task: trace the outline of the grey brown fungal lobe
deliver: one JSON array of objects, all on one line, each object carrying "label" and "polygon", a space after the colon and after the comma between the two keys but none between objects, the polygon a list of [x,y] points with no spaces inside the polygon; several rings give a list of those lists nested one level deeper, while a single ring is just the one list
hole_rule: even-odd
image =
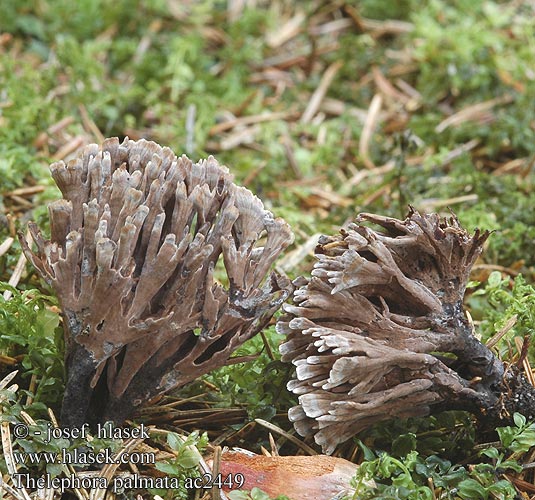
[{"label": "grey brown fungal lobe", "polygon": [[[436,214],[422,215],[411,209],[407,219],[401,220],[370,214],[361,214],[356,221],[337,235],[321,237],[315,252],[317,260],[310,279],[298,278],[292,303],[284,306],[286,313],[277,324],[278,331],[288,337],[280,348],[282,359],[295,364],[295,375],[287,387],[298,396],[299,404],[289,410],[289,417],[300,436],[311,435],[326,453],[332,453],[335,447],[378,421],[396,418],[427,415],[432,411],[459,409],[472,411],[484,420],[495,422],[509,419],[515,411],[534,416],[535,390],[513,366],[507,367],[484,345],[477,339],[463,309],[463,299],[471,268],[490,233],[477,231],[471,236],[463,229],[455,216],[445,220]],[[366,222],[381,226],[378,231],[366,226]]]},{"label": "grey brown fungal lobe", "polygon": [[289,227],[281,218],[275,218],[249,190],[234,184],[229,171],[212,157],[196,163],[150,141],[111,138],[100,145],[89,144],[76,159],[51,165],[52,175],[64,198],[49,204],[51,236],[46,240],[34,223],[29,226],[36,250],[23,240],[24,251],[41,276],[53,287],[62,309],[65,330],[67,382],[61,417],[63,425],[80,425],[84,422],[122,421],[149,398],[175,387],[181,386],[203,374],[226,363],[234,350],[264,327],[291,291],[290,281],[271,270],[274,260],[294,239]]}]

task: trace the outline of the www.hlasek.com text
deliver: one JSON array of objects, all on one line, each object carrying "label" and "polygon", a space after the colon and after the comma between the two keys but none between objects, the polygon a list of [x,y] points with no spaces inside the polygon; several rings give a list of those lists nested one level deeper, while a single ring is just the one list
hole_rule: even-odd
[{"label": "www.hlasek.com text", "polygon": [[153,452],[125,452],[114,454],[108,447],[97,452],[92,450],[75,448],[71,450],[63,449],[58,453],[52,452],[23,452],[13,451],[14,462],[19,465],[36,465],[42,463],[50,464],[59,463],[71,465],[82,465],[127,464],[155,464],[157,455]]}]

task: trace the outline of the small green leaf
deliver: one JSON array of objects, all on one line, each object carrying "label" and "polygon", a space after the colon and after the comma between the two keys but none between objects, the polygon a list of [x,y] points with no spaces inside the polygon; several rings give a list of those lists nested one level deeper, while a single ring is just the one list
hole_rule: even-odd
[{"label": "small green leaf", "polygon": [[399,457],[404,457],[410,452],[416,449],[416,435],[412,433],[408,433],[399,436],[393,441],[392,446],[392,454],[393,454]]},{"label": "small green leaf", "polygon": [[175,465],[169,463],[161,462],[156,462],[155,466],[157,470],[158,470],[172,476],[176,476],[179,475],[179,467]]},{"label": "small green leaf", "polygon": [[357,439],[357,443],[361,450],[362,450],[364,458],[367,461],[371,461],[376,459],[377,458],[376,454],[359,439]]},{"label": "small green leaf", "polygon": [[526,419],[521,413],[515,412],[513,416],[513,420],[516,426],[520,428],[523,428],[526,424]]},{"label": "small green leaf", "polygon": [[231,500],[251,500],[251,498],[248,492],[239,490],[234,490],[227,493],[227,497]]},{"label": "small green leaf", "polygon": [[173,433],[169,433],[167,436],[167,443],[172,449],[176,451],[180,451],[183,445],[183,440],[177,434]]},{"label": "small green leaf", "polygon": [[62,472],[64,467],[62,464],[58,463],[56,464],[47,464],[46,467],[47,472],[51,477],[55,477],[59,476]]},{"label": "small green leaf", "polygon": [[480,452],[480,455],[483,455],[488,457],[492,459],[498,459],[500,454],[499,455],[499,451],[494,447],[490,447],[490,448],[485,449]]},{"label": "small green leaf", "polygon": [[516,434],[516,430],[509,426],[502,427],[498,427],[496,430],[498,434],[500,441],[505,448],[509,448],[513,442],[515,438]]},{"label": "small green leaf", "polygon": [[500,463],[499,466],[502,469],[510,469],[515,471],[516,472],[522,472],[523,468],[519,463],[513,460],[507,460]]},{"label": "small green leaf", "polygon": [[270,499],[269,495],[260,489],[256,487],[252,489],[250,493],[252,500],[270,500]]},{"label": "small green leaf", "polygon": [[488,280],[488,286],[495,288],[499,287],[502,281],[502,276],[500,272],[498,271],[494,271],[489,275]]},{"label": "small green leaf", "polygon": [[188,447],[183,450],[178,460],[179,465],[184,468],[189,469],[197,466],[201,458],[199,452],[193,447]]},{"label": "small green leaf", "polygon": [[488,487],[488,493],[495,493],[494,498],[518,498],[517,493],[513,485],[509,481],[502,479],[493,484]]},{"label": "small green leaf", "polygon": [[483,486],[477,481],[473,479],[465,479],[459,483],[458,488],[458,493],[461,498],[468,500],[472,500],[481,499],[485,500],[488,498],[488,494]]}]

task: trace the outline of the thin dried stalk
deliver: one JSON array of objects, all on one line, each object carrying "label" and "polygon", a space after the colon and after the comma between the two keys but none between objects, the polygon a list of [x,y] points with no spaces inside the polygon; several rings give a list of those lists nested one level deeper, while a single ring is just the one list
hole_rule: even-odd
[{"label": "thin dried stalk", "polygon": [[318,87],[313,93],[307,106],[301,117],[300,121],[305,124],[310,122],[316,114],[327,91],[341,67],[343,66],[343,62],[337,61],[330,65],[325,72]]},{"label": "thin dried stalk", "polygon": [[382,99],[381,94],[376,94],[373,98],[370,105],[362,133],[359,142],[359,153],[364,164],[369,169],[375,169],[376,167],[371,160],[369,156],[369,144],[377,123],[382,103]]}]

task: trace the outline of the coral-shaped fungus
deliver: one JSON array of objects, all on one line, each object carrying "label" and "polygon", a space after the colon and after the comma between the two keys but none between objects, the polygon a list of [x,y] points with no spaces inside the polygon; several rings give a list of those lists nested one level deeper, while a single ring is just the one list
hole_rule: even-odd
[{"label": "coral-shaped fungus", "polygon": [[[507,368],[490,350],[477,339],[463,309],[463,298],[470,271],[489,233],[468,234],[454,217],[446,221],[436,214],[422,215],[412,210],[405,221],[365,213],[337,236],[321,238],[315,252],[317,260],[310,279],[300,278],[293,283],[297,286],[292,305],[285,305],[286,314],[277,325],[279,332],[288,336],[280,348],[282,359],[296,365],[295,376],[287,387],[298,396],[299,404],[290,410],[289,417],[300,435],[312,435],[326,453],[332,453],[336,446],[376,422],[392,418],[428,415],[431,410],[464,409],[494,420],[510,417],[515,410],[534,417],[534,389],[513,366]],[[383,231],[376,231],[362,224],[366,221],[378,224]]]},{"label": "coral-shaped fungus", "polygon": [[112,138],[99,145],[88,145],[80,156],[65,164],[61,161],[50,166],[52,174],[64,197],[49,206],[51,237],[46,241],[33,223],[30,228],[36,252],[23,240],[24,252],[43,278],[51,284],[58,297],[64,319],[67,380],[61,418],[62,425],[80,425],[85,422],[123,421],[138,406],[157,394],[182,385],[211,370],[227,363],[232,352],[264,327],[288,295],[291,285],[286,279],[269,270],[280,252],[292,242],[292,231],[282,219],[275,218],[249,190],[234,184],[228,170],[211,157],[196,164],[184,156],[177,158],[170,149],[145,140],[135,141]]}]

